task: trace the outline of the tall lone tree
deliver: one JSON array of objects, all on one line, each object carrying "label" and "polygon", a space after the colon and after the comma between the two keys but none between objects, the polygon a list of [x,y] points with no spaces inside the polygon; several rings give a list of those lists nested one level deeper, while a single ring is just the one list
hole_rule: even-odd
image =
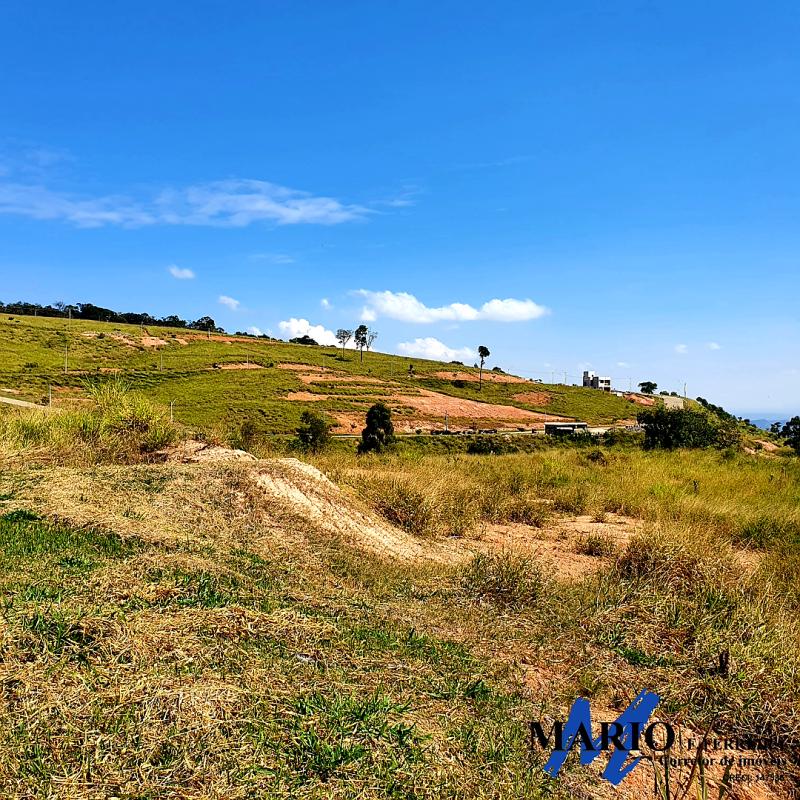
[{"label": "tall lone tree", "polygon": [[482,390],[482,373],[485,361],[490,355],[490,352],[488,348],[482,345],[478,347],[478,354],[480,359],[479,378],[479,391]]},{"label": "tall lone tree", "polygon": [[657,389],[657,383],[650,381],[645,381],[638,384],[640,389],[642,393],[647,394],[654,394]]},{"label": "tall lone tree", "polygon": [[360,350],[360,361],[363,362],[363,352],[367,344],[369,333],[368,328],[365,324],[361,324],[355,329],[354,336],[354,340],[355,346]]},{"label": "tall lone tree", "polygon": [[342,360],[344,360],[344,351],[346,343],[353,337],[353,331],[346,329],[338,329],[336,333],[336,338],[340,344],[342,348]]},{"label": "tall lone tree", "polygon": [[367,335],[366,346],[367,351],[369,352],[375,340],[378,336],[378,333],[376,331],[370,330]]}]

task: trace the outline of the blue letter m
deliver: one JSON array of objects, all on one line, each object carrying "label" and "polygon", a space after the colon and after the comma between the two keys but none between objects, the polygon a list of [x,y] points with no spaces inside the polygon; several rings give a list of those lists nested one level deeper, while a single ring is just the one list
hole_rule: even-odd
[{"label": "blue letter m", "polygon": [[[615,786],[619,784],[639,762],[641,756],[635,757],[630,763],[626,764],[632,746],[637,746],[639,735],[659,701],[659,696],[644,689],[621,714],[612,725],[616,727],[618,741],[622,743],[623,747],[614,747],[602,777]],[[583,766],[590,763],[601,753],[604,737],[592,738],[591,713],[589,701],[584,698],[577,698],[574,702],[563,730],[564,739],[562,748],[554,750],[544,768],[551,777],[556,777],[567,757],[570,750],[579,739],[580,746],[580,761]]]}]

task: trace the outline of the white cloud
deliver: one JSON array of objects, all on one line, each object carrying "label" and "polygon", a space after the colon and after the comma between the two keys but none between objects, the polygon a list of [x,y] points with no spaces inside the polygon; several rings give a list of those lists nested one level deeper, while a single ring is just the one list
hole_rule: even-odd
[{"label": "white cloud", "polygon": [[[321,325],[313,325],[307,319],[301,318],[289,318],[291,319],[279,322],[279,327],[282,332],[288,339],[300,337],[308,335],[321,345],[338,345],[335,334]],[[352,339],[350,345],[352,348]]]},{"label": "white cloud", "polygon": [[361,314],[362,320],[373,321],[380,315],[409,323],[428,323],[440,321],[462,321],[485,320],[508,322],[524,321],[538,318],[548,313],[548,309],[529,299],[494,299],[484,303],[478,310],[469,304],[455,303],[440,307],[428,307],[410,293],[385,291],[377,292],[361,289],[354,293],[365,298],[366,302]]},{"label": "white cloud", "polygon": [[223,295],[219,295],[218,302],[223,305],[227,306],[230,310],[235,311],[239,308],[241,302],[229,296]]},{"label": "white cloud", "polygon": [[329,298],[322,298],[320,301],[320,305],[323,309],[328,310],[332,309],[332,305],[328,299]]},{"label": "white cloud", "polygon": [[173,277],[180,280],[187,280],[195,278],[195,274],[191,269],[178,267],[177,265],[169,265],[168,270]]},{"label": "white cloud", "polygon": [[616,365],[621,368],[626,368],[630,367],[630,363],[623,361],[620,361],[616,362]]},{"label": "white cloud", "polygon": [[256,336],[262,336],[263,334],[262,330],[256,326],[249,326],[247,329],[248,332]]},{"label": "white cloud", "polygon": [[96,197],[79,197],[40,186],[9,182],[0,184],[0,213],[24,216],[42,220],[63,220],[82,227],[100,227],[106,225],[137,227],[161,224],[227,227],[244,227],[257,222],[266,222],[278,225],[309,224],[332,225],[362,219],[371,212],[364,207],[259,180],[238,179],[212,182],[181,188],[167,189],[154,198],[136,199],[115,195]]},{"label": "white cloud", "polygon": [[412,341],[399,343],[396,348],[400,353],[411,356],[442,361],[463,360],[476,358],[476,351],[468,347],[460,348],[453,348],[449,347],[434,337],[427,337],[423,338],[417,338]]},{"label": "white cloud", "polygon": [[675,353],[680,354],[686,354],[688,351],[688,346],[685,344],[677,344],[674,348]]},{"label": "white cloud", "polygon": [[709,350],[716,351],[721,349],[721,345],[716,342],[707,342],[707,347]]}]

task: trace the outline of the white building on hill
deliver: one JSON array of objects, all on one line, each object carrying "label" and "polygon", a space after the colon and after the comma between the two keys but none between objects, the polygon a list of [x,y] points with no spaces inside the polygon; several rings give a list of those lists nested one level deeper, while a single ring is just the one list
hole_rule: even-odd
[{"label": "white building on hill", "polygon": [[583,371],[583,388],[592,388],[610,392],[611,390],[611,377],[598,377],[594,372],[588,371]]}]

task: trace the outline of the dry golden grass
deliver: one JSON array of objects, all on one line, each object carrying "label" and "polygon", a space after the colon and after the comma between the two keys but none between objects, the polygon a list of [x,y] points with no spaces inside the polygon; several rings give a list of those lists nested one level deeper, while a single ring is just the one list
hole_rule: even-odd
[{"label": "dry golden grass", "polygon": [[[74,466],[25,465],[0,472],[0,581],[4,597],[0,675],[0,796],[71,798],[489,798],[641,797],[641,783],[613,790],[600,784],[596,772],[570,767],[558,784],[549,783],[527,747],[527,719],[560,715],[579,692],[611,715],[646,685],[663,697],[660,715],[696,731],[712,723],[720,733],[776,732],[795,747],[800,741],[798,606],[779,581],[776,538],[794,522],[795,467],[769,480],[771,466],[710,456],[609,454],[605,466],[578,453],[556,451],[522,457],[316,458],[341,490],[309,465],[289,460]],[[593,565],[582,575],[554,571],[526,542],[563,542],[562,551]],[[748,571],[741,569],[742,546],[755,519],[759,557]],[[585,544],[592,529],[614,534],[614,552]],[[514,530],[515,548],[491,531]],[[727,672],[714,671],[723,650],[728,653]],[[46,519],[8,514],[24,508]],[[635,524],[616,515],[621,510],[640,518]],[[775,786],[763,797],[783,797]]]}]

